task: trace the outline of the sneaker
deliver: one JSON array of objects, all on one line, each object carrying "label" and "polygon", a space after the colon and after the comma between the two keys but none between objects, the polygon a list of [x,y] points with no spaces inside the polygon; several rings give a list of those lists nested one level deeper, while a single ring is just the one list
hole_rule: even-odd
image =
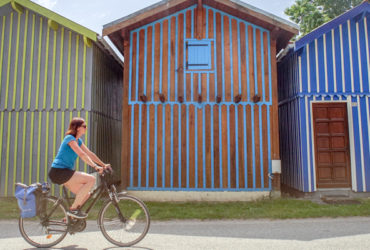
[{"label": "sneaker", "polygon": [[79,210],[68,210],[67,212],[67,216],[68,215],[71,217],[79,219],[83,219],[87,217],[87,214]]}]

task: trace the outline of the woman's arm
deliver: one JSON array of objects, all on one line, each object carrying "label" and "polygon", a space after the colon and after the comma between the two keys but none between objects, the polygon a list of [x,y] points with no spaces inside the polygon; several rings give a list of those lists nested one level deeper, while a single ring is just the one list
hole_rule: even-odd
[{"label": "woman's arm", "polygon": [[103,167],[106,167],[110,165],[108,164],[106,164],[99,159],[96,155],[96,154],[90,151],[84,143],[82,143],[81,146],[82,151],[86,153],[94,162]]},{"label": "woman's arm", "polygon": [[75,140],[72,141],[67,144],[72,148],[72,149],[84,162],[92,167],[100,173],[103,171],[103,168],[96,165],[94,161],[90,158],[88,154],[86,153],[80,148]]}]

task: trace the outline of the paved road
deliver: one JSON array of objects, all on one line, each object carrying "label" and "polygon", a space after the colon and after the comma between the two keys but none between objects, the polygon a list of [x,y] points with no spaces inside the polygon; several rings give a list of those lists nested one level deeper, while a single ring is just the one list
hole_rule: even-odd
[{"label": "paved road", "polygon": [[[153,222],[146,238],[136,246],[128,249],[168,249],[173,250],[192,249],[230,249],[234,250],[241,249],[330,249],[370,249],[370,218],[366,217],[352,217],[354,218],[322,219],[276,220],[245,220],[209,221],[183,221]],[[72,236],[68,235],[55,249],[87,250],[94,249],[119,249],[107,242],[98,229],[95,221],[89,221],[86,231]],[[36,249],[29,246],[20,236],[16,221],[0,221],[0,249]]]}]

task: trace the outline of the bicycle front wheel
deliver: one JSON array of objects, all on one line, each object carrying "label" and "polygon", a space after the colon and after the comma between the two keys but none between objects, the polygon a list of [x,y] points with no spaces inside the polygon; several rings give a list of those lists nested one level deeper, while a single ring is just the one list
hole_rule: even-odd
[{"label": "bicycle front wheel", "polygon": [[105,238],[112,243],[121,247],[127,247],[136,244],[143,239],[149,230],[150,222],[150,218],[148,210],[144,203],[138,199],[132,196],[120,195],[118,198],[118,203],[110,200],[102,206],[98,219],[98,224]]},{"label": "bicycle front wheel", "polygon": [[45,197],[41,202],[45,202],[43,205],[43,211],[40,212],[40,215],[30,218],[19,218],[19,226],[20,232],[23,238],[30,244],[36,247],[42,248],[46,248],[51,247],[57,244],[64,239],[67,233],[68,221],[69,219],[66,213],[66,210],[62,203],[57,203],[58,199],[54,197]]}]

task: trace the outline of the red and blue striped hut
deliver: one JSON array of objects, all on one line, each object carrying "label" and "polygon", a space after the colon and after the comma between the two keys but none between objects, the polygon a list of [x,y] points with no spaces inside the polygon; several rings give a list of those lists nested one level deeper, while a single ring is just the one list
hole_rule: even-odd
[{"label": "red and blue striped hut", "polygon": [[148,194],[151,198],[160,193],[162,199],[178,197],[184,193],[188,199],[246,199],[268,195],[272,189],[271,173],[274,165],[279,166],[278,118],[276,64],[276,52],[285,47],[292,36],[298,32],[296,25],[239,1],[223,0],[165,0],[104,26],[103,35],[108,35],[124,56],[123,136],[122,167],[122,179],[129,191],[139,191],[141,195]]}]

